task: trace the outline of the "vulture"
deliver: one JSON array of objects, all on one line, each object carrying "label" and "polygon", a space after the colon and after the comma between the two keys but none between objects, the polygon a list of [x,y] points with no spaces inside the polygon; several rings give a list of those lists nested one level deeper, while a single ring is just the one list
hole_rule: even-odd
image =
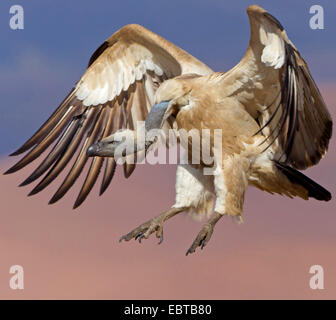
[{"label": "vulture", "polygon": [[[86,71],[61,104],[35,134],[16,151],[12,155],[26,154],[5,173],[13,173],[26,166],[46,152],[45,158],[20,186],[25,186],[41,178],[29,195],[37,194],[48,186],[71,163],[63,181],[49,203],[53,204],[63,197],[84,171],[86,176],[74,205],[74,209],[82,204],[102,172],[100,195],[106,191],[113,177],[118,159],[123,159],[124,174],[127,179],[135,169],[137,156],[152,149],[160,134],[168,128],[175,133],[179,143],[185,150],[186,160],[177,165],[175,204],[168,210],[141,225],[124,236],[119,240],[146,239],[154,233],[161,243],[163,239],[163,225],[166,220],[182,212],[190,213],[196,217],[204,217],[208,219],[186,253],[194,253],[198,247],[203,248],[209,242],[216,224],[225,214],[241,221],[245,191],[249,185],[271,193],[275,193],[291,197],[312,198],[329,202],[331,193],[299,171],[317,164],[326,153],[332,132],[332,120],[317,86],[312,77],[307,64],[295,46],[288,37],[284,28],[278,20],[261,7],[253,5],[246,8],[250,24],[250,41],[245,54],[240,62],[228,72],[216,72],[194,57],[163,38],[139,25],[126,25],[105,41],[91,56]],[[117,150],[129,135],[135,137],[140,123],[144,123],[145,137],[143,146],[117,155]],[[191,131],[198,132],[202,141],[201,146],[195,153]],[[206,160],[201,151],[204,146],[211,152]],[[90,163],[87,171],[83,170],[87,162]]]}]

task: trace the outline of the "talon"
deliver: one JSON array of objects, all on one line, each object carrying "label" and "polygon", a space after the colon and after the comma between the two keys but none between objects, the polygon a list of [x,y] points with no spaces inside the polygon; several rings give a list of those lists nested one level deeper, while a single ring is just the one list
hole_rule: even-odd
[{"label": "talon", "polygon": [[[140,244],[143,238],[144,238],[144,234],[142,234],[138,236],[138,240]],[[136,240],[136,239],[135,238],[135,240]]]},{"label": "talon", "polygon": [[163,230],[162,226],[159,226],[156,233],[156,237],[160,239],[159,240],[158,244],[161,244],[163,241]]},{"label": "talon", "polygon": [[186,254],[187,255],[191,253],[194,253],[197,247],[200,247],[202,251],[203,249],[207,244],[211,237],[213,232],[213,226],[207,224],[205,225],[204,225],[200,232],[198,234],[196,238],[189,249],[188,250]]},{"label": "talon", "polygon": [[191,247],[187,250],[186,255],[187,257],[188,255],[189,254],[190,254],[194,252],[195,251],[192,251]]},{"label": "talon", "polygon": [[159,246],[163,241],[165,239],[163,237],[163,233],[160,237],[160,239],[158,243]]},{"label": "talon", "polygon": [[127,234],[123,236],[119,239],[119,242],[122,242],[123,240],[128,241],[131,239],[128,239],[129,234]]},{"label": "talon", "polygon": [[[207,242],[207,238],[209,234],[208,232],[205,237],[204,235],[204,237],[201,241],[200,243],[201,249],[202,251],[205,246],[206,246]],[[211,232],[210,230],[209,232]]]}]

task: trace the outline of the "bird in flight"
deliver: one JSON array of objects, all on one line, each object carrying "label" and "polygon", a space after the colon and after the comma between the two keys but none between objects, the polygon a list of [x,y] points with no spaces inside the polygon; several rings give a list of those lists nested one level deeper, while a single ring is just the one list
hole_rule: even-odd
[{"label": "bird in flight", "polygon": [[[72,166],[49,203],[54,203],[63,197],[82,173],[86,163],[90,162],[86,177],[74,205],[74,209],[83,203],[102,171],[100,194],[104,193],[113,178],[116,166],[115,152],[121,141],[115,137],[122,132],[134,133],[140,121],[145,121],[145,133],[168,126],[178,135],[180,143],[186,150],[188,160],[177,166],[175,204],[168,210],[136,228],[119,240],[146,239],[153,233],[163,242],[163,225],[166,220],[182,212],[188,212],[198,217],[209,217],[186,254],[193,253],[199,247],[203,248],[210,240],[216,223],[226,214],[241,219],[245,190],[251,185],[268,192],[281,194],[290,197],[312,198],[325,201],[331,200],[331,193],[299,171],[318,163],[326,153],[332,132],[332,120],[306,63],[278,20],[261,7],[253,5],[247,8],[250,25],[250,41],[244,57],[236,66],[227,72],[215,72],[194,57],[163,38],[139,25],[127,25],[115,33],[96,50],[91,57],[86,71],[72,90],[51,116],[24,145],[11,155],[27,154],[5,173],[13,173],[28,165],[48,149],[49,153],[20,186],[27,185],[41,178],[29,195],[33,195],[43,190],[72,162]],[[200,133],[203,142],[202,130],[209,129],[210,137],[207,143],[213,157],[212,174],[205,174],[204,169],[211,167],[200,155],[199,163],[194,162],[191,137],[179,133],[182,128],[186,131],[195,130]],[[131,154],[124,155],[126,160],[123,165],[124,174],[127,179],[135,169],[135,161],[130,161]],[[148,134],[145,150],[158,138]],[[215,134],[219,128],[222,135]]]}]

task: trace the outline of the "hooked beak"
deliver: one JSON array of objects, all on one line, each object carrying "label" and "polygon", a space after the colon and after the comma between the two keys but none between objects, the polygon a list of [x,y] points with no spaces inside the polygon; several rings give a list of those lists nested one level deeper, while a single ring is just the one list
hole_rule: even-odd
[{"label": "hooked beak", "polygon": [[100,156],[101,157],[113,157],[115,152],[116,144],[117,143],[113,141],[111,142],[108,142],[100,141],[96,143],[91,145],[87,150],[86,153],[88,157]]},{"label": "hooked beak", "polygon": [[113,157],[117,159],[137,152],[137,147],[136,140],[137,142],[136,132],[128,129],[123,129],[125,130],[120,130],[92,145],[88,148],[86,153],[88,157],[98,156],[101,157]]},{"label": "hooked beak", "polygon": [[87,149],[86,153],[88,157],[92,157],[97,155],[100,149],[99,143],[97,143],[92,145]]}]

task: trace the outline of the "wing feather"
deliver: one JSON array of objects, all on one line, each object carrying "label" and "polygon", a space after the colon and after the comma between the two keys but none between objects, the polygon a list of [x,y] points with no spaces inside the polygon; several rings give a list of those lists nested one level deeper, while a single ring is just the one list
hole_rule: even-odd
[{"label": "wing feather", "polygon": [[107,158],[106,161],[104,173],[102,182],[99,195],[102,195],[107,189],[111,182],[115,172],[116,166],[116,162],[114,158]]},{"label": "wing feather", "polygon": [[250,19],[251,33],[249,48],[240,63],[234,68],[223,76],[223,83],[231,95],[238,98],[243,97],[242,102],[251,116],[255,118],[261,128],[254,134],[261,134],[266,136],[260,144],[265,146],[261,152],[270,149],[275,160],[287,163],[298,169],[304,169],[310,166],[317,164],[327,151],[332,132],[332,120],[319,90],[310,73],[309,68],[297,49],[289,39],[283,27],[278,20],[256,4],[246,9]]},{"label": "wing feather", "polygon": [[[23,186],[31,183],[44,175],[42,179],[28,195],[39,193],[57,178],[77,153],[77,158],[60,186],[49,202],[50,204],[60,200],[73,185],[82,172],[88,159],[86,153],[89,146],[117,131],[124,128],[136,128],[137,121],[145,119],[152,105],[155,92],[160,84],[166,79],[186,73],[193,72],[201,74],[208,74],[213,71],[201,62],[173,44],[139,25],[128,25],[118,31],[108,39],[94,52],[89,61],[87,69],[76,85],[56,110],[31,138],[11,155],[18,155],[26,152],[28,153],[5,173],[12,173],[23,168],[39,157],[49,148],[52,148],[43,160],[21,185]],[[74,206],[78,206],[85,200],[92,189],[98,177],[104,162],[103,158],[93,157],[85,179]],[[116,166],[114,158],[107,158],[105,162],[105,167],[100,190],[100,194],[104,193],[112,180]],[[124,166],[125,177],[129,177],[135,169],[135,164],[131,163],[130,157]]]},{"label": "wing feather", "polygon": [[74,164],[59,188],[49,202],[50,205],[61,199],[72,186],[75,182],[79,176],[83,169],[86,163],[88,158],[86,154],[86,151],[89,146],[96,141],[101,125],[103,119],[101,115],[101,108],[96,108],[96,120],[92,122],[86,138],[80,151]]}]

